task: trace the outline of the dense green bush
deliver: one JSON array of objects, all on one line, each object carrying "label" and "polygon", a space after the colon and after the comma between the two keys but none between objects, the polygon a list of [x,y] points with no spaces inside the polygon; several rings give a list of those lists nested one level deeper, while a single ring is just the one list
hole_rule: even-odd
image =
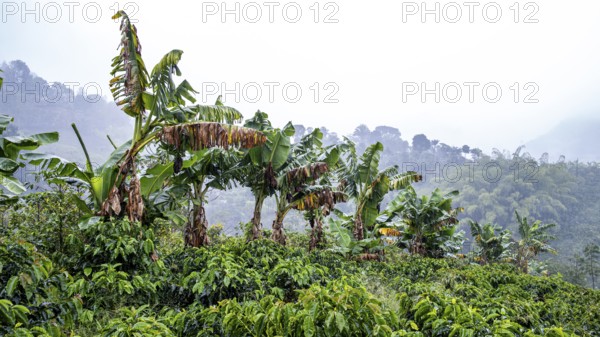
[{"label": "dense green bush", "polygon": [[77,296],[68,296],[67,288],[72,279],[68,272],[58,269],[50,259],[37,252],[35,246],[29,243],[0,240],[0,335],[12,332],[14,327],[35,327],[52,330],[54,325],[60,325],[63,330],[73,329],[75,322],[82,311],[82,300]]},{"label": "dense green bush", "polygon": [[201,248],[167,248],[168,254],[160,255],[162,239],[153,237],[154,229],[119,220],[96,224],[82,232],[82,243],[73,243],[81,252],[74,265],[72,276],[35,250],[35,245],[3,239],[0,249],[2,273],[0,277],[0,309],[3,334],[19,336],[64,336],[73,332],[82,336],[429,336],[600,336],[600,292],[565,283],[558,276],[542,277],[523,274],[510,264],[492,264],[481,266],[466,259],[433,259],[403,255],[398,250],[390,249],[385,256],[388,262],[348,260],[329,251],[307,252],[304,248],[283,247],[268,240],[246,242],[240,238],[229,238],[214,246]]}]

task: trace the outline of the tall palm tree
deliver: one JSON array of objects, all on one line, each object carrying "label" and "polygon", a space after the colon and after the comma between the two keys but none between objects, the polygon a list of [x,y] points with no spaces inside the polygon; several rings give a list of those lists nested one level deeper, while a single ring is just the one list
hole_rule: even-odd
[{"label": "tall palm tree", "polygon": [[521,217],[519,213],[515,211],[516,218],[518,223],[518,231],[521,239],[517,241],[516,264],[524,273],[528,273],[529,269],[528,270],[529,261],[535,258],[539,253],[548,252],[556,255],[556,250],[549,245],[550,241],[555,239],[555,237],[547,232],[557,225],[553,224],[544,224],[539,220],[530,223],[526,217]]}]

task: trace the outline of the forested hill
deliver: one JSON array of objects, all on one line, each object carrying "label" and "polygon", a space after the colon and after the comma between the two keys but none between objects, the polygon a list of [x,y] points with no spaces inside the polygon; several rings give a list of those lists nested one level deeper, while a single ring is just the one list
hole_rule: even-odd
[{"label": "forested hill", "polygon": [[[371,129],[361,124],[348,138],[355,142],[359,153],[375,142],[382,142],[384,146],[380,166],[385,167],[399,165],[402,170],[417,170],[423,174],[425,181],[414,185],[419,192],[428,193],[437,186],[445,191],[456,190],[461,192],[454,200],[456,205],[466,208],[460,218],[485,223],[495,223],[516,233],[515,210],[546,223],[557,223],[554,233],[558,238],[553,244],[558,250],[558,255],[548,257],[564,264],[575,254],[580,252],[586,244],[600,241],[600,200],[596,197],[600,186],[600,171],[597,164],[572,161],[551,162],[548,155],[530,156],[525,148],[508,151],[495,150],[489,155],[471,145],[452,146],[421,134],[406,139],[397,128],[382,126]],[[4,82],[0,112],[15,117],[15,122],[6,134],[30,134],[49,131],[60,131],[60,143],[49,145],[45,151],[73,160],[83,160],[83,155],[71,126],[73,122],[77,124],[94,162],[103,162],[113,148],[105,135],[110,135],[118,146],[126,141],[131,129],[130,121],[114,103],[85,93],[75,92],[63,85],[51,84],[34,74],[22,60],[2,64]],[[231,234],[238,232],[238,224],[248,222],[252,216],[252,195],[248,189],[236,188],[225,192],[211,192],[206,207],[209,222],[213,224],[222,223],[225,227],[225,232]],[[299,212],[292,211],[286,222],[286,228],[304,231],[306,222]],[[263,223],[267,228],[274,219],[275,213],[273,200],[268,200],[263,211]],[[322,127],[324,145],[339,143],[342,136]],[[309,133],[312,128],[296,125],[295,141]],[[561,148],[549,143],[547,151],[555,156]],[[558,266],[563,273],[576,275],[574,271]],[[535,151],[541,153],[543,144],[537,141]],[[468,234],[467,221],[462,221],[462,228]],[[395,193],[390,193],[386,199],[390,200]],[[470,244],[468,240],[464,246],[469,250]],[[348,209],[343,203],[339,208]],[[29,92],[33,88],[37,95]]]},{"label": "forested hill", "polygon": [[124,143],[129,135],[130,121],[112,101],[108,101],[98,95],[98,85],[94,83],[58,83],[50,82],[32,72],[25,62],[16,60],[0,65],[4,82],[0,92],[1,99],[0,108],[0,114],[4,114],[14,117],[14,122],[6,134],[16,134],[25,135],[43,132],[56,131],[60,132],[60,141],[47,147],[48,152],[54,153],[68,159],[83,162],[83,154],[70,123],[76,123],[94,162],[103,162],[113,149],[106,135],[110,135],[115,143]]}]

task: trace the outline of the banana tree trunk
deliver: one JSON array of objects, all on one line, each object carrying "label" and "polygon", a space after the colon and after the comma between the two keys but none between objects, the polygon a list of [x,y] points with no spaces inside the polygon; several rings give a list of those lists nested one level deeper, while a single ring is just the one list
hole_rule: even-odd
[{"label": "banana tree trunk", "polygon": [[252,221],[251,219],[252,225],[252,235],[250,239],[251,240],[256,240],[262,238],[262,231],[261,214],[263,202],[263,199],[259,198],[255,198],[255,204],[253,216]]},{"label": "banana tree trunk", "polygon": [[317,248],[320,243],[322,242],[323,232],[323,224],[321,218],[317,216],[313,219],[310,220],[310,224],[312,229],[311,232],[311,237],[310,242],[309,251],[311,251]]},{"label": "banana tree trunk", "polygon": [[286,244],[286,237],[285,233],[283,229],[283,217],[281,214],[277,213],[275,220],[273,222],[271,239],[276,242],[280,244],[285,246]]},{"label": "banana tree trunk", "polygon": [[420,255],[425,256],[426,254],[426,250],[423,243],[423,239],[421,235],[417,234],[413,239],[410,245],[410,246],[409,250],[412,255]]},{"label": "banana tree trunk", "polygon": [[355,217],[354,225],[354,229],[353,233],[356,240],[359,241],[364,239],[364,225],[361,212],[358,212]]},{"label": "banana tree trunk", "polygon": [[528,263],[529,257],[527,254],[527,249],[524,247],[519,247],[519,248],[517,252],[516,262],[517,266],[523,273],[527,274],[528,272]]},{"label": "banana tree trunk", "polygon": [[192,220],[188,222],[185,229],[184,234],[185,245],[195,247],[205,246],[209,245],[210,241],[208,235],[208,222],[206,218],[205,210],[203,205],[194,205],[193,214]]},{"label": "banana tree trunk", "polygon": [[135,175],[135,170],[130,181],[129,191],[128,196],[128,200],[126,208],[129,219],[132,222],[142,222],[143,219],[144,205],[143,199],[141,193],[141,187],[139,179]]}]

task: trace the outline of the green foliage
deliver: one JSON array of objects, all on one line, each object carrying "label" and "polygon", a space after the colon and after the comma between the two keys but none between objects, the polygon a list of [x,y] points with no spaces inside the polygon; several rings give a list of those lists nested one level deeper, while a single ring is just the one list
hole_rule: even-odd
[{"label": "green foliage", "polygon": [[462,246],[461,237],[456,231],[458,221],[457,217],[462,208],[453,208],[451,197],[458,195],[458,190],[443,195],[439,189],[435,189],[430,197],[424,196],[418,198],[416,190],[409,186],[398,194],[388,205],[378,220],[385,225],[397,219],[396,226],[402,235],[398,243],[402,247],[407,247],[410,253],[431,257],[442,257],[448,254],[455,254]]},{"label": "green foliage", "polygon": [[93,267],[105,264],[121,264],[121,269],[128,272],[133,270],[140,271],[148,271],[155,267],[160,269],[161,265],[160,261],[156,262],[154,260],[158,258],[155,247],[157,239],[152,228],[145,228],[138,222],[131,222],[126,219],[112,219],[109,221],[102,221],[92,225],[83,231],[84,237],[84,243],[78,267],[80,271],[87,267]]},{"label": "green foliage", "polygon": [[327,287],[315,285],[305,290],[300,291],[296,302],[288,303],[278,300],[272,296],[267,296],[258,301],[239,302],[235,300],[221,301],[217,307],[212,307],[202,310],[200,314],[190,313],[196,318],[202,320],[201,328],[196,331],[199,336],[279,336],[283,335],[304,336],[390,336],[391,327],[397,319],[393,313],[382,308],[380,303],[363,288],[355,288],[349,285],[344,280],[332,281]]},{"label": "green foliage", "polygon": [[327,272],[325,268],[321,268],[312,264],[307,258],[293,257],[280,262],[268,272],[268,285],[271,289],[271,293],[276,294],[279,298],[290,301],[296,297],[296,290],[306,288],[316,283],[323,283]]},{"label": "green foliage", "polygon": [[516,210],[515,213],[518,224],[520,239],[516,244],[516,263],[523,272],[527,273],[529,270],[529,262],[533,259],[540,253],[548,252],[556,254],[556,250],[549,245],[549,241],[554,240],[554,236],[548,233],[550,229],[556,226],[555,224],[544,224],[539,220],[530,223],[526,217],[521,217]]},{"label": "green foliage", "polygon": [[414,172],[400,173],[397,165],[381,170],[379,168],[380,158],[384,148],[380,142],[370,145],[359,158],[354,143],[347,138],[344,146],[345,154],[340,160],[339,168],[337,172],[341,186],[344,191],[355,204],[355,208],[352,217],[353,236],[358,241],[363,240],[370,231],[374,228],[381,204],[386,194],[391,191],[404,189],[412,183],[420,180],[421,176]]},{"label": "green foliage", "polygon": [[172,337],[176,336],[165,324],[150,314],[150,310],[148,306],[143,306],[136,308],[121,308],[119,311],[119,317],[111,320],[108,322],[107,326],[102,329],[102,336],[129,337],[149,337],[153,336],[168,337]]},{"label": "green foliage", "polygon": [[0,333],[4,334],[13,332],[18,335],[19,327],[23,329],[36,327],[53,330],[52,325],[60,324],[63,330],[72,329],[82,311],[82,302],[80,298],[67,295],[67,286],[73,279],[67,272],[58,270],[50,260],[37,252],[34,246],[29,243],[0,240]]},{"label": "green foliage", "polygon": [[511,234],[510,230],[501,230],[501,227],[489,223],[482,226],[475,222],[470,222],[471,232],[473,239],[477,246],[476,250],[474,252],[476,258],[481,264],[485,264],[493,262],[497,262],[501,259],[507,257],[512,244],[510,241]]},{"label": "green foliage", "polygon": [[248,268],[244,268],[244,264],[242,260],[234,255],[223,252],[209,252],[206,257],[206,266],[200,271],[193,271],[183,279],[183,286],[192,291],[200,302],[209,305],[215,304],[224,299],[234,298],[247,299],[255,298],[263,293],[260,275],[254,269]]},{"label": "green foliage", "polygon": [[78,251],[72,245],[68,245],[66,241],[72,236],[77,237],[81,236],[77,226],[80,213],[73,201],[78,199],[81,193],[71,187],[60,185],[56,185],[55,189],[45,192],[31,193],[21,198],[18,202],[2,207],[4,225],[0,230],[0,235],[33,243],[40,252],[52,258],[56,262],[67,259]]},{"label": "green foliage", "polygon": [[[565,283],[558,277],[541,277],[522,274],[512,265],[497,263],[484,266],[469,263],[468,259],[432,259],[406,255],[390,249],[383,257],[390,262],[350,261],[328,251],[307,252],[302,248],[286,248],[270,240],[245,241],[240,238],[229,238],[222,243],[206,248],[178,248],[155,262],[144,253],[136,254],[129,249],[113,256],[104,247],[98,255],[84,254],[79,263],[83,268],[72,278],[63,272],[58,274],[50,261],[34,251],[32,245],[8,243],[2,252],[2,286],[3,310],[10,319],[1,323],[6,334],[42,334],[39,329],[52,329],[58,325],[62,331],[73,330],[80,335],[167,336],[418,336],[593,336],[600,328],[600,293]],[[127,241],[142,228],[122,221],[96,224],[86,231],[86,237],[96,237],[100,229],[108,234],[97,243],[114,243],[118,232]],[[63,308],[58,316],[40,316],[40,307]],[[80,303],[69,312],[69,302]],[[33,306],[33,300],[43,302]],[[52,293],[55,300],[47,300]]]},{"label": "green foliage", "polygon": [[[384,145],[380,142],[357,147],[349,138],[342,146],[322,147],[323,133],[319,128],[295,138],[296,129],[290,121],[282,128],[273,127],[266,114],[259,111],[241,127],[229,124],[243,121],[239,111],[224,106],[220,98],[211,106],[193,105],[195,91],[187,81],[175,83],[172,74],[180,76],[181,50],[169,51],[149,74],[143,61],[138,36],[126,13],[120,11],[113,18],[121,20],[120,52],[113,60],[110,86],[117,105],[135,121],[132,140],[115,149],[104,165],[94,170],[78,128],[72,125],[86,157],[85,169],[55,156],[34,153],[20,154],[59,139],[56,133],[0,138],[0,185],[14,195],[24,191],[24,185],[12,176],[25,160],[44,168],[42,176],[55,190],[18,199],[0,196],[1,201],[19,201],[6,209],[0,243],[0,334],[11,336],[268,336],[413,336],[417,337],[490,336],[597,336],[600,329],[600,293],[564,282],[559,276],[543,277],[528,274],[547,275],[544,264],[536,260],[539,254],[554,251],[550,245],[552,225],[516,215],[520,239],[514,244],[516,265],[500,263],[509,251],[508,232],[491,225],[470,224],[481,266],[456,254],[463,242],[462,232],[457,232],[459,209],[451,205],[459,192],[444,194],[436,188],[430,196],[419,197],[411,184],[423,178],[416,172],[402,173],[397,164],[380,170]],[[223,226],[209,229],[204,207],[209,189],[229,189],[237,180],[254,194],[254,213],[245,238],[223,236]],[[294,234],[291,247],[285,248],[284,218],[291,209],[306,211],[313,231],[310,236]],[[337,210],[329,223],[334,245],[317,252],[317,235],[321,241],[323,218],[348,197],[353,203],[350,215]],[[276,215],[270,240],[262,240],[261,208],[267,197],[274,197]],[[582,258],[594,286],[598,263],[598,245],[585,247]],[[547,195],[540,199],[526,198],[525,206],[548,203],[540,208],[548,214],[566,206]],[[422,135],[413,140],[413,148],[422,157],[439,147]],[[480,197],[468,212],[477,215],[493,196],[472,188],[467,195]],[[185,225],[185,248],[173,236],[170,224]],[[505,213],[524,206],[512,203],[494,207],[492,212]],[[382,236],[398,237],[396,246],[387,248]],[[380,212],[387,195],[395,190],[401,192]],[[0,134],[12,119],[0,115]],[[149,148],[156,149],[156,155],[144,156]],[[520,163],[519,149],[513,159]],[[409,257],[399,247],[408,248]]]},{"label": "green foliage", "polygon": [[38,134],[26,137],[13,136],[11,137],[2,137],[2,135],[9,125],[13,120],[12,116],[0,115],[0,202],[4,202],[11,197],[23,193],[26,189],[24,185],[17,179],[13,175],[19,168],[25,166],[20,160],[22,151],[29,151],[34,150],[43,145],[58,142],[59,134],[55,132]]}]

